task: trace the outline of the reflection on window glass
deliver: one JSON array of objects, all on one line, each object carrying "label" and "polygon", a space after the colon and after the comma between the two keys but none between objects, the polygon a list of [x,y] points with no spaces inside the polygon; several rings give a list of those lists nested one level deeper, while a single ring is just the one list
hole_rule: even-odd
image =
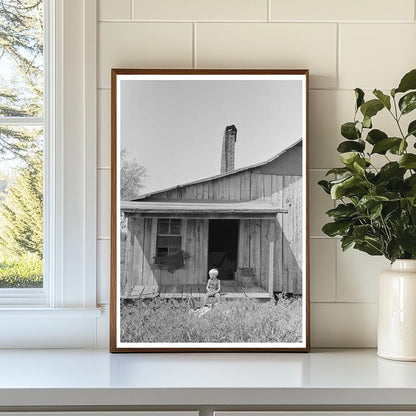
[{"label": "reflection on window glass", "polygon": [[43,286],[43,152],[44,144],[43,95],[44,73],[43,42],[43,2],[38,0],[0,0],[0,29],[1,33],[0,54],[0,288],[34,288]]}]

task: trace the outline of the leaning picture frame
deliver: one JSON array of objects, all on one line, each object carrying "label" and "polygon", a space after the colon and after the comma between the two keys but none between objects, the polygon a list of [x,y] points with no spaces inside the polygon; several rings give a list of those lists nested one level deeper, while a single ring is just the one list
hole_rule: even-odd
[{"label": "leaning picture frame", "polygon": [[309,230],[308,179],[308,70],[208,70],[112,69],[111,98],[111,229],[110,352],[231,352],[310,351],[309,317]]}]

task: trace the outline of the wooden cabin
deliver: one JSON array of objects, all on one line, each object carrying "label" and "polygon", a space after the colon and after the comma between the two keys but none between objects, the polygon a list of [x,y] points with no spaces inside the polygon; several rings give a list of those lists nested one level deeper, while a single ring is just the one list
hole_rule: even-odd
[{"label": "wooden cabin", "polygon": [[125,238],[125,249],[121,251],[121,297],[135,298],[156,296],[182,298],[200,296],[204,293],[209,269],[215,268],[219,269],[223,297],[272,297],[274,292],[302,294],[302,182],[302,141],[298,142],[266,162],[239,169],[234,169],[234,156],[237,128],[228,125],[224,131],[221,171],[219,175],[144,195],[133,201],[121,201],[121,210],[127,218],[127,234]]}]

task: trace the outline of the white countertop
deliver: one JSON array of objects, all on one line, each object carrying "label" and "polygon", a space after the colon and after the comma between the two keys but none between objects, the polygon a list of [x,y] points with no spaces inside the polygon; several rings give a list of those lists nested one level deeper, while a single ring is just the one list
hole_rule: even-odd
[{"label": "white countertop", "polygon": [[206,406],[211,405],[318,405],[416,405],[416,363],[398,362],[377,358],[375,350],[316,350],[311,353],[251,353],[209,354],[205,353],[129,354],[111,354],[104,350],[0,350],[0,407],[15,406],[41,406],[90,405],[113,406],[122,404],[127,406],[182,405]]}]

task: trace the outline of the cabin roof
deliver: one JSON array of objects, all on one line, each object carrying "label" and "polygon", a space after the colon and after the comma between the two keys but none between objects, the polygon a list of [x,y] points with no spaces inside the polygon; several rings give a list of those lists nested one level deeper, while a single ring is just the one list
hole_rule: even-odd
[{"label": "cabin roof", "polygon": [[121,211],[127,214],[137,214],[147,216],[162,216],[165,214],[169,216],[202,218],[214,215],[221,217],[226,217],[235,216],[247,218],[273,218],[279,213],[287,213],[287,210],[279,208],[267,201],[259,201],[237,202],[229,201],[195,202],[165,200],[161,201],[121,201],[120,206]]},{"label": "cabin roof", "polygon": [[156,191],[151,192],[140,196],[132,201],[139,201],[149,197],[180,188],[188,186],[202,183],[218,179],[229,176],[246,171],[252,169],[261,167],[266,165],[274,161],[280,157],[291,149],[297,146],[302,146],[302,139],[300,139],[276,155],[266,161],[262,162],[252,165],[216,175],[206,178],[171,187]]}]

